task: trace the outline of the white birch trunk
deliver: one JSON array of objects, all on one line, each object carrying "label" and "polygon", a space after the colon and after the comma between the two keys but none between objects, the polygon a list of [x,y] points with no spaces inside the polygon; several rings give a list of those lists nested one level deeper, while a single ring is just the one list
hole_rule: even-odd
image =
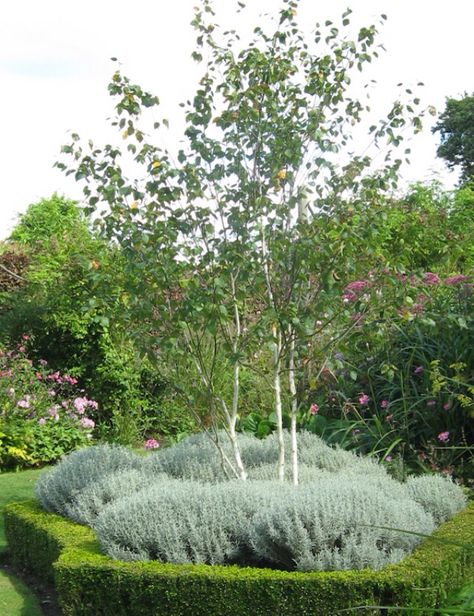
[{"label": "white birch trunk", "polygon": [[[278,479],[284,481],[285,451],[283,432],[281,389],[281,381],[280,377],[281,367],[281,354],[282,346],[281,331],[277,328],[277,324],[273,322],[272,329],[272,336],[274,341],[273,364],[273,385],[275,397],[275,411],[277,422],[278,454]],[[265,236],[263,218],[261,224],[262,243],[261,248],[265,278],[267,290],[267,295],[270,306],[275,307],[274,298],[271,284],[268,260],[268,251]]]},{"label": "white birch trunk", "polygon": [[293,484],[297,486],[299,482],[298,463],[297,430],[297,412],[298,406],[295,373],[295,342],[294,333],[290,326],[289,330],[290,344],[289,367],[288,377],[289,379],[289,386],[291,397],[291,423],[290,427],[291,441],[291,453],[292,475]]},{"label": "white birch trunk", "polygon": [[277,327],[274,323],[272,327],[272,332],[275,339],[274,348],[273,370],[275,401],[275,410],[277,425],[278,447],[278,478],[280,481],[284,481],[285,460],[285,449],[283,433],[283,424],[280,375],[281,369],[281,348],[282,344],[281,339],[281,332],[277,331]]},{"label": "white birch trunk", "polygon": [[[211,396],[220,404],[227,424],[226,432],[230,440],[234,456],[235,465],[230,461],[217,437],[213,440],[218,450],[221,457],[224,473],[225,471],[225,463],[228,464],[235,477],[246,481],[247,474],[243,465],[236,433],[236,425],[238,405],[239,379],[239,365],[237,364],[234,373],[234,388],[232,410],[231,414],[224,399],[212,392],[210,385],[202,367],[196,357],[194,357],[194,362],[201,379]],[[187,344],[192,354],[192,345],[187,335]]]}]

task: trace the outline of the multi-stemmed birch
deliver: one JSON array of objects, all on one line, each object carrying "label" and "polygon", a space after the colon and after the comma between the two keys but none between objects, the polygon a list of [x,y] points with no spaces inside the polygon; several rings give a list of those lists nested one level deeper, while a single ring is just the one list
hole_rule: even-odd
[{"label": "multi-stemmed birch", "polygon": [[[378,168],[360,145],[351,141],[351,133],[368,109],[366,101],[356,96],[350,77],[377,56],[376,25],[358,29],[353,40],[342,35],[337,24],[317,25],[308,40],[298,27],[297,0],[285,0],[270,35],[258,26],[254,31],[254,40],[244,47],[235,31],[220,32],[210,0],[201,0],[192,22],[198,36],[193,57],[204,69],[194,99],[185,104],[186,146],[174,155],[157,146],[138,122],[146,108],[158,106],[158,99],[116,71],[108,88],[118,100],[114,122],[127,143],[127,147],[82,145],[77,135],[62,151],[73,156],[72,165],[57,165],[86,183],[84,192],[90,211],[106,205],[98,219],[106,235],[119,244],[128,263],[129,292],[124,297],[124,311],[134,315],[134,326],[172,376],[177,388],[187,395],[191,410],[205,403],[206,415],[202,424],[216,443],[228,472],[242,479],[247,478],[236,435],[239,410],[241,369],[256,370],[273,391],[279,449],[277,476],[283,480],[286,455],[283,425],[283,405],[288,404],[291,414],[291,459],[294,483],[298,482],[296,428],[305,375],[316,358],[321,363],[331,343],[350,332],[341,298],[343,288],[372,259],[380,215],[378,195],[394,187],[401,160],[387,158]],[[420,129],[420,117],[414,112],[418,98],[405,103],[397,101],[383,121],[368,128],[374,146],[400,145],[406,128]],[[119,161],[126,154],[144,170],[131,181]],[[349,9],[343,14],[340,27],[351,29]],[[223,425],[230,442],[230,448],[219,441]],[[154,121],[154,129],[160,130],[167,120]]]}]

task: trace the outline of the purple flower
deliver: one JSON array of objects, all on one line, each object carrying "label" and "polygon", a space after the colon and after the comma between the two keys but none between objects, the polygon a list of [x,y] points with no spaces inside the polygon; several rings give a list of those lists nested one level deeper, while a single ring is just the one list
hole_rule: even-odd
[{"label": "purple flower", "polygon": [[445,431],[440,433],[439,433],[437,437],[439,441],[444,443],[449,441],[449,435],[450,435],[449,431]]},{"label": "purple flower", "polygon": [[437,274],[430,272],[426,272],[423,276],[423,282],[426,284],[430,285],[434,285],[439,284],[440,280],[439,276]]},{"label": "purple flower", "polygon": [[455,275],[447,278],[444,280],[444,284],[450,286],[456,285],[465,282],[469,280],[469,276],[468,276],[460,274],[459,275]]},{"label": "purple flower", "polygon": [[384,409],[388,407],[389,405],[389,401],[385,399],[381,401],[380,405],[382,409]]},{"label": "purple flower", "polygon": [[146,440],[144,444],[144,448],[147,450],[157,449],[159,446],[158,440],[151,438],[147,440]]},{"label": "purple flower", "polygon": [[423,366],[416,366],[414,369],[414,374],[418,375],[419,374],[423,373],[424,369]]},{"label": "purple flower", "polygon": [[359,403],[361,406],[365,406],[368,405],[369,401],[369,397],[367,394],[363,393],[362,393],[359,398]]}]

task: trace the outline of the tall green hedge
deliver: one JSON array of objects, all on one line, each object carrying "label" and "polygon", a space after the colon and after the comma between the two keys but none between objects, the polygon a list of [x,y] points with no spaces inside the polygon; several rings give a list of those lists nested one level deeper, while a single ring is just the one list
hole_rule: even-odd
[{"label": "tall green hedge", "polygon": [[474,503],[437,530],[433,539],[428,539],[407,559],[378,571],[345,571],[302,573],[277,571],[268,569],[147,563],[126,563],[113,560],[101,554],[91,529],[67,522],[57,515],[44,513],[35,502],[8,505],[5,510],[6,532],[13,562],[16,567],[27,569],[44,580],[54,579],[63,611],[65,616],[246,616],[327,616],[341,613],[354,614],[383,614],[378,608],[363,610],[350,609],[362,606],[388,605],[424,608],[436,608],[445,594],[474,577]]}]

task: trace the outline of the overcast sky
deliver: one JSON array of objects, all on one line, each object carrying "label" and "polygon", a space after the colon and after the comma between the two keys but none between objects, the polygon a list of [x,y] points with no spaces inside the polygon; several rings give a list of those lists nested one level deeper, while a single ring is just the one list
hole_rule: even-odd
[{"label": "overcast sky", "polygon": [[[125,74],[159,96],[171,124],[170,139],[179,121],[175,113],[179,103],[192,94],[198,72],[190,56],[195,39],[190,24],[195,0],[85,0],[76,3],[63,0],[19,0],[0,2],[0,238],[6,237],[18,216],[31,203],[56,191],[69,197],[81,198],[80,187],[53,167],[61,145],[67,142],[70,130],[99,144],[107,139],[105,119],[112,113],[112,102],[107,93],[107,84],[114,70],[110,56],[120,58]],[[381,108],[396,97],[396,84],[401,81],[409,86],[421,81],[426,85],[421,92],[424,101],[442,111],[446,97],[474,91],[472,32],[474,1],[389,0],[301,0],[300,18],[309,32],[315,21],[339,16],[348,5],[352,8],[355,20],[367,26],[382,12],[389,18],[379,37],[386,49],[370,74],[379,82],[371,98]],[[437,136],[432,136],[428,122],[425,131],[412,144],[412,165],[403,171],[405,181],[440,179],[450,189],[458,179],[456,173],[448,173],[444,164],[436,158]],[[219,21],[244,29],[255,24],[259,12],[277,12],[279,0],[252,0],[244,22],[235,21],[233,0],[215,0]]]}]

